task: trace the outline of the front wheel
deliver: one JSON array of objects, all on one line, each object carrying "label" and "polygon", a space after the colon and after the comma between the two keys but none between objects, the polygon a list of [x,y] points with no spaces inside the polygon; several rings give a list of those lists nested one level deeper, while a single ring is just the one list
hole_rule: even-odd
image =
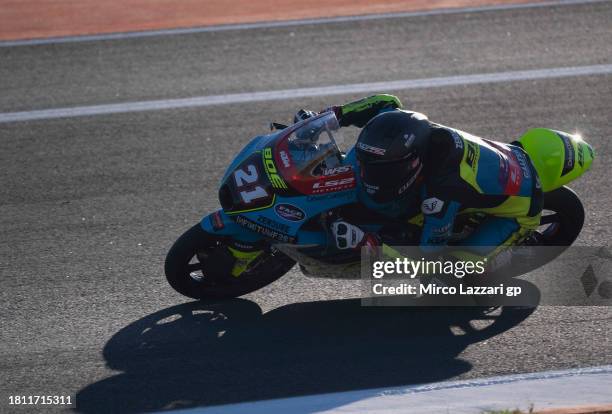
[{"label": "front wheel", "polygon": [[165,274],[170,285],[178,292],[188,297],[196,299],[227,299],[241,296],[259,289],[273,282],[289,271],[295,263],[291,258],[272,248],[267,248],[239,277],[231,276],[231,264],[228,264],[228,252],[224,244],[226,240],[215,236],[203,230],[200,225],[196,224],[184,233],[174,244],[168,252],[165,263]]}]

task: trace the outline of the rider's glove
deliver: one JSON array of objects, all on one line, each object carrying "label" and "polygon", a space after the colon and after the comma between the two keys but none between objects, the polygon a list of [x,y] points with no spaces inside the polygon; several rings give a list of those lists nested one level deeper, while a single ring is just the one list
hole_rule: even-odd
[{"label": "rider's glove", "polygon": [[339,220],[332,223],[331,227],[332,233],[338,249],[359,249],[364,246],[374,250],[381,245],[380,239],[374,233],[366,233],[357,226],[344,221]]}]

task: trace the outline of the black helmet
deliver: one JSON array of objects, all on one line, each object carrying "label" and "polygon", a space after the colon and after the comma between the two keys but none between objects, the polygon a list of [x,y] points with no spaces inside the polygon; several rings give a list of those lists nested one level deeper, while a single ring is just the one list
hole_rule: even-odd
[{"label": "black helmet", "polygon": [[361,178],[367,193],[377,202],[383,203],[391,201],[406,193],[419,178],[423,167],[422,163],[424,156],[426,144],[430,133],[430,124],[426,116],[420,113],[397,110],[382,113],[371,119],[361,131],[356,144],[356,155],[361,171]]}]

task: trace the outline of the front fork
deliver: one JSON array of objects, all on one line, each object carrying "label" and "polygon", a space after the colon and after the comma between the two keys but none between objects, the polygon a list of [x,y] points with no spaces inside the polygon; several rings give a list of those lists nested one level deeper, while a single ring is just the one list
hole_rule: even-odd
[{"label": "front fork", "polygon": [[[269,240],[261,235],[238,224],[229,216],[220,209],[208,215],[203,217],[200,223],[203,230],[211,234],[227,240],[225,246],[235,260],[231,273],[235,277],[239,277],[244,271],[257,264],[258,259],[270,248],[270,244]],[[313,231],[299,230],[297,237],[298,241],[297,246],[303,248],[309,248],[320,246],[328,246],[329,239],[327,233],[320,231]]]},{"label": "front fork", "polygon": [[224,246],[234,259],[231,271],[231,275],[236,278],[241,276],[257,258],[263,254],[264,250],[262,244],[265,242],[261,236],[237,224],[220,209],[208,215],[203,217],[200,224],[204,231],[220,237],[224,238],[228,241]]},{"label": "front fork", "polygon": [[235,260],[231,273],[232,277],[239,277],[256,259],[262,255],[264,251],[262,250],[244,251],[237,248],[232,247],[228,246],[228,249],[234,258]]}]

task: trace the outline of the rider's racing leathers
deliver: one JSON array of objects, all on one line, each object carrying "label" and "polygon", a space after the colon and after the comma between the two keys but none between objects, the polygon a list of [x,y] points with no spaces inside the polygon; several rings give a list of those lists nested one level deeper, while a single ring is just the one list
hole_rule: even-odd
[{"label": "rider's racing leathers", "polygon": [[[525,239],[539,224],[543,201],[541,186],[537,173],[527,154],[520,146],[487,140],[456,129],[429,122],[430,133],[423,162],[424,168],[420,183],[409,193],[397,200],[383,204],[375,202],[368,194],[358,179],[358,193],[360,201],[368,208],[395,218],[405,218],[423,226],[420,244],[425,252],[434,252],[450,241],[456,217],[468,217],[479,222],[474,232],[456,244],[467,247],[473,257],[492,257],[507,247],[516,244]],[[402,104],[397,97],[390,95],[375,95],[334,108],[341,126],[352,126],[362,127],[371,119],[383,111],[402,110]],[[420,205],[421,214],[414,217],[406,216],[411,206]],[[359,168],[353,151],[347,155],[347,161]]]}]

